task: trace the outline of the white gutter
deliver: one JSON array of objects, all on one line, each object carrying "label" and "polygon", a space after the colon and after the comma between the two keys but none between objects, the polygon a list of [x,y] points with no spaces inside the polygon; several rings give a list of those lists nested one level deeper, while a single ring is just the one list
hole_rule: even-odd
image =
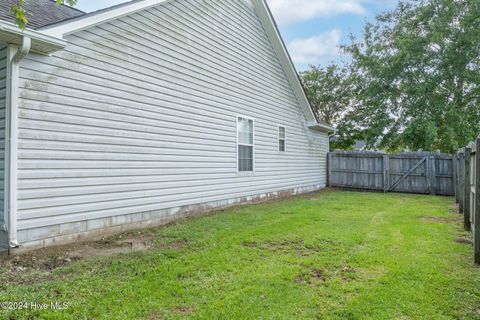
[{"label": "white gutter", "polygon": [[5,178],[5,207],[8,219],[8,228],[9,246],[16,249],[19,245],[17,234],[17,170],[18,166],[17,162],[18,156],[18,98],[20,63],[30,51],[31,47],[31,37],[23,36],[20,48],[10,44],[7,49],[7,81],[6,85],[7,89],[6,106],[6,126],[5,131],[6,135],[5,156],[6,163]]},{"label": "white gutter", "polygon": [[0,20],[0,42],[7,44],[6,104],[5,127],[5,167],[4,190],[4,213],[6,217],[6,224],[4,228],[8,232],[9,246],[15,248],[19,246],[17,235],[17,207],[18,147],[18,112],[20,64],[27,54],[32,52],[45,55],[48,55],[62,49],[68,44],[64,39],[59,38],[30,29],[21,30],[14,24]]},{"label": "white gutter", "polygon": [[31,51],[41,54],[49,54],[62,49],[67,45],[67,42],[61,38],[53,37],[44,33],[29,29],[21,30],[14,24],[4,21],[0,21],[0,42],[4,42],[8,44],[16,45],[18,47],[22,46],[23,38],[30,38],[31,42]]},{"label": "white gutter", "polygon": [[307,127],[310,129],[328,133],[333,133],[333,135],[336,131],[336,129],[332,126],[325,124],[320,123],[316,121],[312,122],[307,122]]}]

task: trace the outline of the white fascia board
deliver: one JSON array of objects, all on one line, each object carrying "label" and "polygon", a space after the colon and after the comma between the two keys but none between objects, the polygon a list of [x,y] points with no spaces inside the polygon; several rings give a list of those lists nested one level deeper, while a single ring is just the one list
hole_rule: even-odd
[{"label": "white fascia board", "polygon": [[32,46],[31,50],[37,53],[44,54],[49,54],[56,51],[63,49],[67,45],[66,41],[60,38],[51,36],[34,30],[28,29],[22,30],[15,24],[3,21],[0,21],[0,41],[9,44],[20,46],[24,37],[30,38]]},{"label": "white fascia board", "polygon": [[265,0],[253,0],[252,2],[256,10],[257,14],[261,20],[264,28],[267,33],[280,61],[288,79],[296,96],[298,101],[302,108],[308,121],[316,121],[316,118],[313,112],[308,99],[302,86],[298,75],[292,60],[284,43],[272,14]]},{"label": "white fascia board", "polygon": [[101,10],[72,19],[38,29],[43,33],[52,36],[61,38],[65,36],[94,26],[103,23],[152,7],[172,0],[145,0],[143,1],[136,1],[132,3],[126,3],[122,5],[115,6],[109,9]]}]

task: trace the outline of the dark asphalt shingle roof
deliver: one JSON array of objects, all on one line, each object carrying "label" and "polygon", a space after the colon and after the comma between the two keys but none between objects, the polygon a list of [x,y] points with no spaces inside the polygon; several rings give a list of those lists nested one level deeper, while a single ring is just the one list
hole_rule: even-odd
[{"label": "dark asphalt shingle roof", "polygon": [[[29,21],[27,28],[38,29],[44,26],[60,22],[72,18],[81,16],[87,14],[79,10],[65,5],[57,5],[54,0],[25,0],[25,4],[26,16]],[[18,0],[0,0],[0,20],[15,23],[15,17],[10,13],[11,6],[17,4]]]}]

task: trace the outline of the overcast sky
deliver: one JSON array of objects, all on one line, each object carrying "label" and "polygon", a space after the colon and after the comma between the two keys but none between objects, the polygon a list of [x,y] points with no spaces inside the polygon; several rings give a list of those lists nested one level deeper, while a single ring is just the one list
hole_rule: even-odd
[{"label": "overcast sky", "polygon": [[[318,65],[325,65],[332,61],[340,61],[346,59],[339,54],[339,45],[349,43],[348,37],[350,33],[361,35],[362,27],[366,21],[371,21],[379,13],[394,8],[398,0],[268,0],[270,6],[296,66],[299,71],[306,69],[309,64]],[[128,1],[124,0],[78,0],[78,8],[88,12]]]}]

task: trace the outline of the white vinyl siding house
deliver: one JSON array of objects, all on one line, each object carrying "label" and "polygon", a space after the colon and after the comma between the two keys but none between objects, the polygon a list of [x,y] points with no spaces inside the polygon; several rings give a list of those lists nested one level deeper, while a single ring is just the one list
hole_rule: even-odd
[{"label": "white vinyl siding house", "polygon": [[[30,52],[21,62],[19,71],[17,217],[18,242],[21,246],[38,247],[163,223],[182,216],[210,209],[283,193],[292,194],[320,189],[326,185],[326,154],[328,150],[328,132],[313,130],[302,106],[269,35],[254,6],[247,0],[176,0],[166,1],[65,35],[66,47],[49,56]],[[279,122],[288,128],[288,149],[279,157]]]}]

